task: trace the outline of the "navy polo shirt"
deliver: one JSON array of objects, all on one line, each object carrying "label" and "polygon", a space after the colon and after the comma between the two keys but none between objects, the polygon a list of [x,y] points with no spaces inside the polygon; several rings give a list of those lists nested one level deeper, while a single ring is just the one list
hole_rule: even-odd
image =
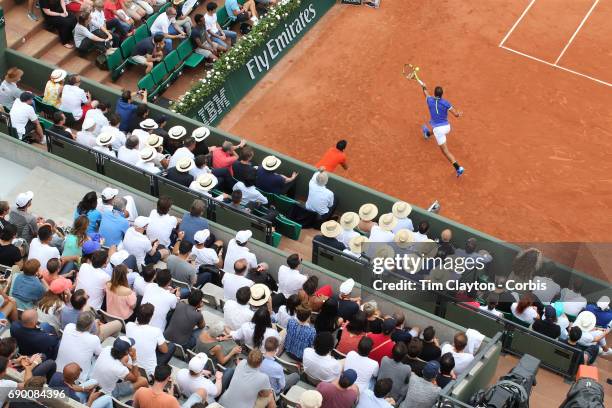
[{"label": "navy polo shirt", "polygon": [[260,166],[257,171],[256,183],[256,187],[268,193],[281,194],[283,193],[285,184],[284,178],[280,175],[272,171],[268,171],[264,169]]}]

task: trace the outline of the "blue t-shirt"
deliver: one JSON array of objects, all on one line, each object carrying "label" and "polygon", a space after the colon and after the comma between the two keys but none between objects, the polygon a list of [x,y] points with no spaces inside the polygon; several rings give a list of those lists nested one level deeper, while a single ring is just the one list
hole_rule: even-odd
[{"label": "blue t-shirt", "polygon": [[38,278],[39,277],[27,275],[21,273],[16,276],[11,287],[11,294],[15,299],[17,303],[17,307],[21,309],[28,309],[33,308],[36,303],[42,298],[46,291],[45,288]]},{"label": "blue t-shirt", "polygon": [[186,212],[183,217],[180,225],[178,230],[184,232],[184,240],[194,244],[194,236],[196,232],[206,229],[210,229],[207,220],[201,217],[196,217],[192,216],[189,212]]},{"label": "blue t-shirt", "polygon": [[450,102],[444,99],[428,96],[426,100],[430,113],[431,117],[430,123],[432,127],[444,126],[449,124],[448,119],[448,110],[452,108]]},{"label": "blue t-shirt", "polygon": [[585,309],[593,313],[596,317],[596,326],[601,327],[607,327],[612,320],[612,309],[602,310],[597,305],[593,304],[588,304]]},{"label": "blue t-shirt", "polygon": [[116,108],[115,112],[120,118],[120,122],[119,129],[124,132],[128,131],[129,125],[131,121],[133,115],[134,115],[138,105],[133,103],[129,103],[119,99]]},{"label": "blue t-shirt", "polygon": [[102,212],[99,230],[100,235],[105,238],[105,246],[117,245],[122,241],[126,231],[129,227],[129,221],[120,212],[112,210],[107,210]]},{"label": "blue t-shirt", "polygon": [[294,318],[290,318],[287,324],[287,334],[285,340],[285,350],[300,359],[303,358],[304,349],[312,346],[316,333],[315,328],[309,325],[302,325]]},{"label": "blue t-shirt", "polygon": [[238,3],[238,0],[226,0],[225,3],[225,7],[230,19],[234,20],[237,18],[234,14],[234,10],[240,11],[240,7]]},{"label": "blue t-shirt", "polygon": [[284,178],[280,175],[272,171],[268,171],[264,169],[261,165],[257,170],[256,183],[256,187],[264,191],[265,192],[277,194],[283,194],[284,187],[285,185]]},{"label": "blue t-shirt", "polygon": [[73,215],[75,220],[81,215],[86,215],[89,220],[89,225],[87,230],[87,234],[90,235],[98,232],[98,230],[101,218],[101,213],[97,209],[91,210],[84,214],[80,214],[76,208]]}]

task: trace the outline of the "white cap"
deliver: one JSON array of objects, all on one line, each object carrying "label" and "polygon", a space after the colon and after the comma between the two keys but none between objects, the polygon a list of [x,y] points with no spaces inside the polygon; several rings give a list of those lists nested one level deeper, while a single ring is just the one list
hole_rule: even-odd
[{"label": "white cap", "polygon": [[83,122],[82,127],[83,130],[88,130],[93,128],[96,124],[96,123],[92,117],[90,116],[91,117],[86,117]]},{"label": "white cap", "polygon": [[31,191],[26,191],[28,192],[18,194],[15,201],[15,205],[19,208],[23,208],[24,207],[31,201],[35,194]]},{"label": "white cap", "polygon": [[108,188],[104,188],[101,194],[102,198],[105,200],[109,200],[117,196],[119,192],[118,190],[110,187],[106,187]]},{"label": "white cap", "polygon": [[249,230],[240,230],[242,231],[238,231],[236,235],[236,241],[239,243],[243,244],[247,242],[252,236],[252,232]]},{"label": "white cap", "polygon": [[140,216],[135,219],[134,224],[135,227],[142,228],[146,227],[149,223],[149,219],[148,217]]},{"label": "white cap", "polygon": [[197,373],[201,373],[204,369],[208,361],[208,356],[204,353],[198,353],[189,361],[189,365],[188,366],[190,371]]},{"label": "white cap", "polygon": [[206,241],[210,236],[210,231],[207,229],[203,229],[205,230],[197,231],[194,235],[194,241],[199,244],[202,244],[206,242]]},{"label": "white cap", "polygon": [[350,278],[342,283],[339,288],[340,293],[346,295],[350,294],[354,287],[355,283],[354,279]]},{"label": "white cap", "polygon": [[120,265],[121,264],[128,258],[130,254],[125,250],[120,250],[116,252],[110,257],[110,264],[114,266]]},{"label": "white cap", "polygon": [[597,302],[597,306],[602,310],[608,310],[610,305],[610,298],[607,296],[602,296]]}]

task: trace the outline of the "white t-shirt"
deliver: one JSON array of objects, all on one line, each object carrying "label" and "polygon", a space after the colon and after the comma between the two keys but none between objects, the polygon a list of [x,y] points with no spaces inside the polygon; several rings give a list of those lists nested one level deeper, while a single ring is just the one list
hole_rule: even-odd
[{"label": "white t-shirt", "polygon": [[55,258],[59,259],[60,255],[59,250],[55,247],[46,244],[42,244],[38,238],[34,238],[30,244],[29,254],[28,259],[35,259],[39,261],[41,265],[41,267],[46,269],[47,262],[51,259]]},{"label": "white t-shirt", "polygon": [[309,182],[309,191],[305,207],[307,210],[315,212],[321,215],[324,215],[328,213],[334,202],[334,196],[333,192],[324,186],[319,185],[316,181],[316,178],[320,172],[315,172]]},{"label": "white t-shirt", "polygon": [[233,274],[235,273],[234,264],[237,260],[241,259],[245,259],[248,263],[248,268],[257,268],[257,260],[255,254],[251,253],[247,247],[242,247],[237,244],[235,239],[231,239],[228,245],[224,262],[223,270],[228,273]]},{"label": "white t-shirt", "polygon": [[5,403],[11,390],[16,390],[18,387],[18,383],[14,381],[7,379],[0,379],[0,406],[4,406]]},{"label": "white t-shirt", "polygon": [[134,339],[136,352],[136,364],[147,372],[147,374],[153,374],[157,363],[156,351],[158,346],[163,345],[166,341],[160,328],[149,325],[139,325],[133,322],[126,323],[126,336],[130,338]]},{"label": "white t-shirt", "polygon": [[195,256],[195,266],[197,269],[201,265],[216,265],[219,261],[218,254],[214,249],[210,248],[198,248],[194,245],[191,252],[192,255]]},{"label": "white t-shirt", "polygon": [[194,159],[194,154],[186,147],[182,147],[177,149],[171,157],[169,161],[168,168],[174,168],[180,159],[187,157],[188,158]]},{"label": "white t-shirt", "polygon": [[350,351],[346,356],[344,364],[344,370],[351,369],[355,370],[357,374],[357,379],[355,383],[359,388],[360,392],[362,392],[368,388],[370,380],[378,375],[379,366],[377,362],[367,357],[360,356],[356,351]]},{"label": "white t-shirt", "polygon": [[160,215],[158,214],[157,210],[152,210],[149,216],[149,224],[147,227],[147,236],[152,243],[156,239],[158,239],[160,244],[168,247],[170,244],[170,236],[173,229],[175,229],[178,223],[177,218],[168,214]]},{"label": "white t-shirt", "polygon": [[134,149],[129,149],[124,146],[121,146],[118,150],[118,159],[132,165],[136,165],[140,160],[140,153],[138,150]]},{"label": "white t-shirt", "polygon": [[137,296],[143,296],[146,289],[149,285],[156,285],[156,283],[152,282],[146,282],[142,276],[138,274],[135,278],[134,283],[132,287],[132,289],[136,292]]},{"label": "white t-shirt", "polygon": [[490,314],[492,314],[498,317],[503,317],[503,313],[502,312],[495,309],[491,310],[489,310],[487,305],[484,305],[479,307],[480,309]]},{"label": "white t-shirt", "polygon": [[441,351],[441,355],[445,354],[449,352],[453,355],[455,362],[454,372],[458,375],[465,371],[467,367],[472,361],[474,358],[473,354],[462,352],[456,352],[454,348],[451,344],[447,343],[442,346]]},{"label": "white t-shirt", "polygon": [[119,380],[124,380],[129,373],[129,369],[119,360],[114,359],[111,355],[111,346],[103,348],[94,366],[92,373],[91,378],[97,380],[102,392],[106,394],[111,394]]},{"label": "white t-shirt", "polygon": [[86,263],[81,265],[80,269],[77,275],[76,285],[76,289],[84,289],[89,296],[88,305],[96,309],[100,309],[102,305],[105,294],[106,283],[110,280],[110,276],[101,269],[94,268],[91,264]]},{"label": "white t-shirt", "polygon": [[[254,348],[253,336],[255,328],[255,324],[251,322],[248,322],[241,325],[239,329],[231,331],[230,334],[234,340],[239,341],[243,341],[249,348]],[[268,327],[265,331],[260,349],[263,352],[265,352],[265,347],[264,349],[265,342],[268,337],[275,337],[281,342],[280,334],[277,330]]]},{"label": "white t-shirt", "polygon": [[516,302],[511,305],[511,311],[514,316],[522,321],[527,323],[532,324],[537,317],[537,312],[534,307],[527,307],[522,313],[518,313],[516,310],[518,304]]},{"label": "white t-shirt", "polygon": [[184,396],[188,397],[195,393],[199,389],[205,389],[207,396],[207,403],[210,404],[214,403],[217,395],[217,387],[212,381],[200,375],[194,377],[190,373],[188,368],[184,368],[179,370],[176,376],[176,382]]},{"label": "white t-shirt", "polygon": [[392,242],[394,238],[394,234],[392,232],[381,229],[378,225],[374,225],[371,229],[369,237],[369,242],[380,243],[385,243]]},{"label": "white t-shirt", "polygon": [[212,16],[207,13],[204,15],[206,30],[214,34],[218,33],[219,30],[217,24],[217,17],[216,13],[212,13]]},{"label": "white t-shirt", "polygon": [[71,85],[65,85],[63,88],[60,105],[60,110],[72,113],[72,114],[76,120],[80,120],[82,115],[82,104],[86,104],[88,101],[87,96],[84,90],[77,86]]},{"label": "white t-shirt", "polygon": [[222,280],[224,296],[224,300],[236,300],[236,294],[237,290],[245,286],[251,287],[254,283],[253,281],[243,276],[234,274],[225,274]]},{"label": "white t-shirt", "polygon": [[150,29],[151,34],[153,35],[156,33],[161,33],[168,34],[169,27],[171,23],[167,13],[164,12],[159,15],[155,20],[152,25]]},{"label": "white t-shirt", "polygon": [[25,134],[25,128],[28,122],[31,121],[33,122],[38,120],[37,115],[32,105],[23,102],[22,103],[20,99],[16,99],[10,111],[10,117],[12,126],[16,129],[17,133],[22,136]]},{"label": "white t-shirt", "polygon": [[304,283],[308,278],[306,275],[302,275],[298,270],[294,270],[290,269],[287,265],[283,265],[279,267],[278,276],[278,291],[284,295],[286,299],[287,298],[294,294],[297,294],[302,287]]},{"label": "white t-shirt", "polygon": [[84,146],[91,148],[95,146],[96,146],[96,138],[93,132],[83,130],[78,132],[77,133],[76,138],[76,142]]},{"label": "white t-shirt", "polygon": [[83,382],[88,379],[96,357],[100,354],[102,350],[101,343],[99,337],[89,332],[79,332],[74,323],[69,323],[64,329],[59,348],[56,360],[57,372],[62,372],[65,366],[70,363],[75,362],[81,367],[82,371],[79,380]]},{"label": "white t-shirt", "polygon": [[250,322],[253,316],[254,312],[249,305],[240,305],[237,301],[233,300],[229,300],[225,302],[223,312],[224,310],[224,319],[225,325],[229,327],[232,330],[236,330],[240,328],[244,323]]},{"label": "white t-shirt", "polygon": [[313,377],[325,382],[330,382],[339,377],[342,369],[339,361],[329,355],[321,356],[316,353],[313,348],[309,347],[304,349],[303,360],[304,371]]},{"label": "white t-shirt", "polygon": [[154,313],[150,323],[150,325],[154,326],[163,331],[166,326],[166,317],[169,311],[175,308],[178,300],[174,294],[156,285],[148,285],[142,299],[141,304],[151,303],[155,308]]},{"label": "white t-shirt", "polygon": [[139,268],[144,264],[144,260],[146,255],[152,248],[151,241],[147,237],[147,236],[137,231],[136,231],[134,227],[130,227],[126,232],[123,240],[121,244],[119,249],[125,249],[130,255],[134,255],[136,259],[138,267]]}]

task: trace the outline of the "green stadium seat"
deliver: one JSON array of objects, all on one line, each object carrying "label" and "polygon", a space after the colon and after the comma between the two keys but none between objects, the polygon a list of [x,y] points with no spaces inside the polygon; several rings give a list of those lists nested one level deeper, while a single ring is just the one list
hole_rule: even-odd
[{"label": "green stadium seat", "polygon": [[193,51],[193,46],[191,42],[192,41],[188,39],[183,41],[179,44],[179,45],[176,50],[178,54],[180,60],[183,61],[187,59],[191,54]]},{"label": "green stadium seat", "polygon": [[173,50],[164,57],[163,61],[165,65],[168,72],[173,73],[177,70],[183,67],[180,59],[176,50]]},{"label": "green stadium seat", "polygon": [[150,36],[149,32],[149,28],[148,26],[143,24],[135,30],[135,32],[133,36],[135,37],[135,42],[137,43],[143,39],[144,39]]},{"label": "green stadium seat", "polygon": [[298,240],[301,232],[302,226],[299,224],[287,218],[282,215],[278,215],[276,219],[276,231],[289,238],[294,240]]},{"label": "green stadium seat", "polygon": [[42,97],[38,96],[35,96],[35,100],[36,112],[40,114],[42,114],[46,117],[50,118],[58,110],[55,106],[48,104],[44,102],[43,101]]},{"label": "green stadium seat", "polygon": [[272,240],[271,245],[276,248],[279,246],[282,238],[282,235],[277,232],[273,232],[272,235]]},{"label": "green stadium seat", "polygon": [[290,215],[292,209],[294,205],[299,204],[296,200],[290,198],[284,195],[275,194],[273,199],[276,206],[280,213],[286,216]]},{"label": "green stadium seat", "polygon": [[122,42],[120,47],[121,53],[124,59],[127,59],[131,57],[133,49],[136,43],[135,36],[133,35],[128,37]]},{"label": "green stadium seat", "polygon": [[40,116],[38,118],[41,125],[44,131],[45,130],[50,128],[53,126],[53,122]]},{"label": "green stadium seat", "polygon": [[111,71],[111,78],[113,81],[120,77],[125,71],[125,67],[128,61],[122,57],[121,49],[118,49],[107,57],[107,66],[110,73]]},{"label": "green stadium seat", "polygon": [[230,26],[231,22],[231,21],[227,12],[224,6],[220,6],[222,7],[219,7],[216,14],[217,14],[217,19],[218,23],[222,28],[226,28]]},{"label": "green stadium seat", "polygon": [[204,56],[195,52],[193,52],[185,61],[184,65],[187,67],[191,68],[195,68],[206,59],[205,58]]},{"label": "green stadium seat", "polygon": [[161,63],[155,65],[150,74],[157,85],[160,86],[164,81],[164,80],[168,74],[165,64]]},{"label": "green stadium seat", "polygon": [[155,82],[155,81],[151,75],[152,74],[147,74],[138,81],[137,86],[139,90],[142,89],[146,89],[149,97],[150,97],[154,98],[157,94],[159,89]]}]

